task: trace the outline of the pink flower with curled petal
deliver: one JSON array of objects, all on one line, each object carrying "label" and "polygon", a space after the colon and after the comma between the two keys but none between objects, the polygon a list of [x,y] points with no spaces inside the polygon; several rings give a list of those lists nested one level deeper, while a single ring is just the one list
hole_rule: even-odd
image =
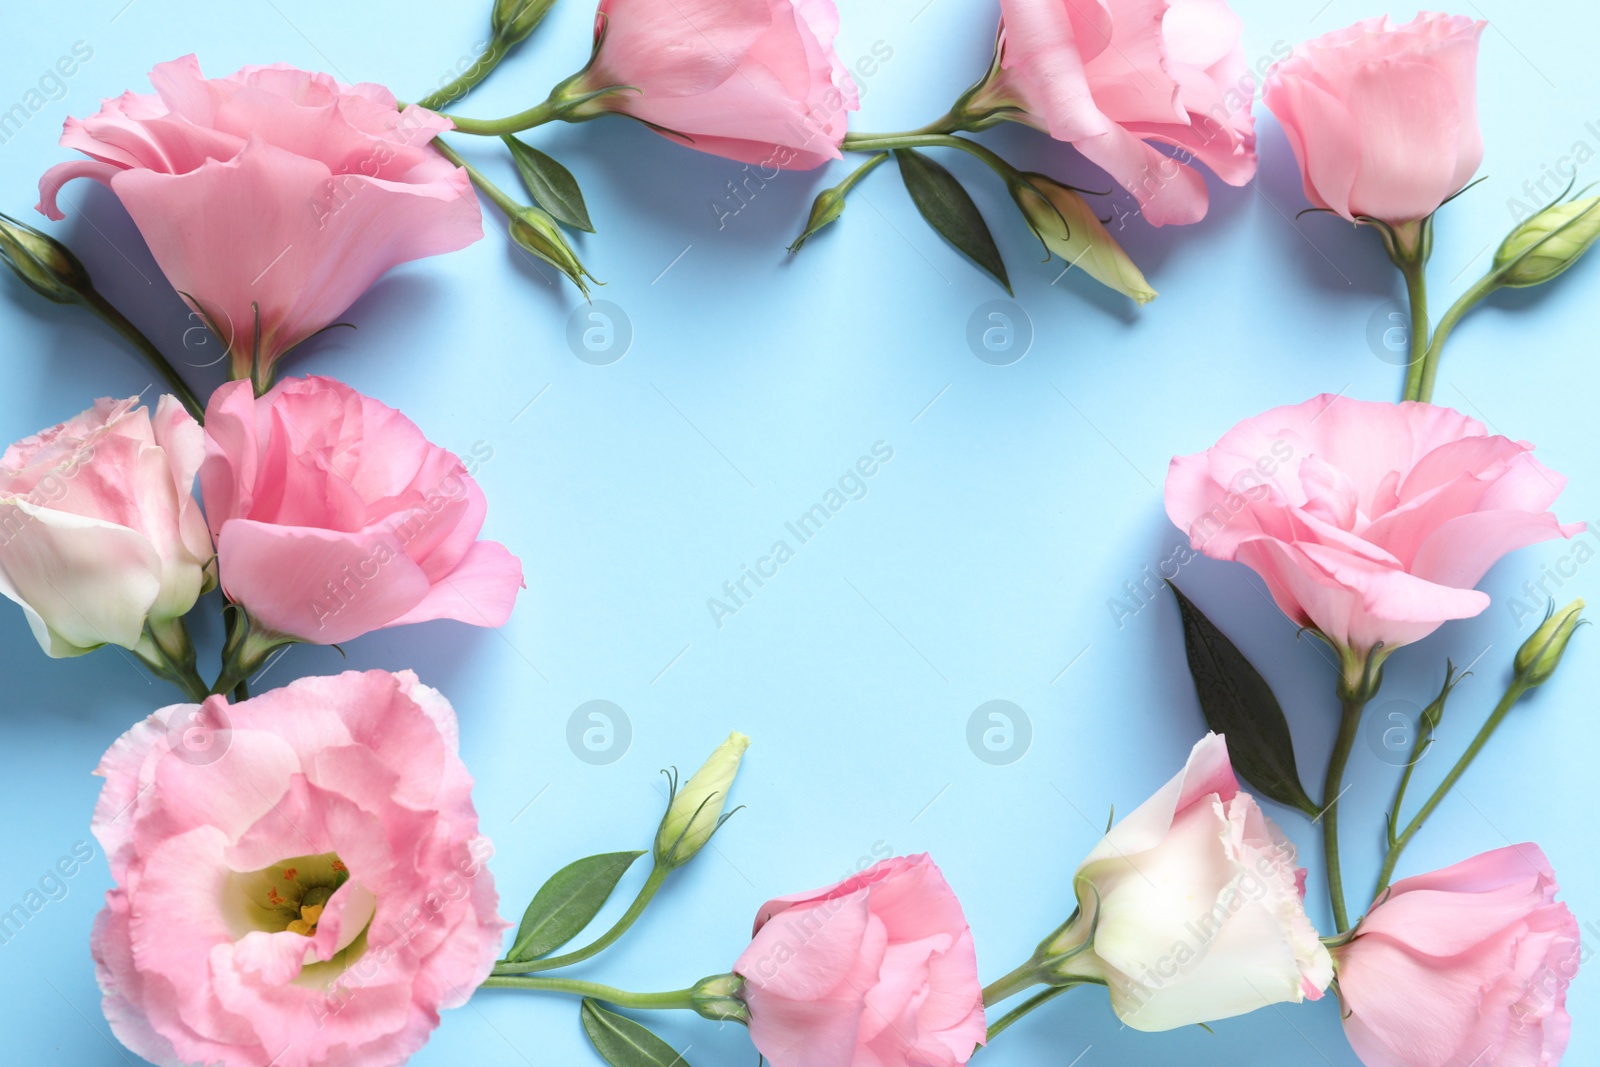
[{"label": "pink flower with curled petal", "polygon": [[1212,733],[1195,745],[1183,770],[1136,810],[1118,822],[1079,867],[1074,884],[1080,912],[1046,951],[1063,959],[1054,977],[1106,983],[1114,1010],[1125,1024],[1142,1031],[1155,1032],[1226,1019],[1275,1004],[1320,999],[1333,978],[1332,962],[1304,910],[1305,869],[1299,867],[1295,847],[1237,782],[1224,737]]},{"label": "pink flower with curled petal", "polygon": [[1299,626],[1314,628],[1330,643],[1362,660],[1379,644],[1387,651],[1422,639],[1448,620],[1476,616],[1488,606],[1490,597],[1474,588],[1495,562],[1514,549],[1583,532],[1584,524],[1563,525],[1549,510],[1566,481],[1532,457],[1533,445],[1490,434],[1482,424],[1451,409],[1413,402],[1396,404],[1362,401],[1324,394],[1302,404],[1277,408],[1239,423],[1206,452],[1173,459],[1166,483],[1167,515],[1190,536],[1192,547],[1214,558],[1242,562],[1261,575],[1278,606]]},{"label": "pink flower with curled petal", "polygon": [[833,0],[602,0],[597,11],[595,52],[590,66],[563,90],[574,97],[616,87],[576,110],[577,117],[612,112],[642,120],[671,138],[705,152],[772,169],[810,169],[841,156],[839,145],[846,133],[847,112],[858,108],[858,90],[832,46],[840,24]]},{"label": "pink flower with curled petal", "polygon": [[[305,680],[230,706],[221,698],[168,709],[135,726],[109,749],[96,772],[106,779],[92,822],[115,883],[95,924],[91,944],[107,1019],[118,1038],[137,1054],[165,1067],[200,1063],[234,1067],[394,1067],[419,1050],[439,1021],[438,1009],[459,1006],[487,976],[499,951],[503,928],[488,860],[493,846],[479,834],[470,777],[459,756],[456,717],[447,700],[411,675],[376,671]],[[214,728],[207,745],[193,744],[194,732]]]},{"label": "pink flower with curled petal", "polygon": [[459,457],[430,443],[405,415],[330,378],[285,379],[260,399],[246,382],[227,383],[211,397],[205,422],[206,457],[199,474],[207,518],[217,542],[220,580],[225,593],[268,633],[311,643],[336,644],[380,628],[446,618],[493,628],[506,623],[522,581],[521,563],[497,542],[478,540],[488,505]]},{"label": "pink flower with curled petal", "polygon": [[125,93],[85,120],[69,119],[60,143],[86,153],[91,159],[56,165],[41,178],[39,210],[55,220],[64,217],[57,204],[60,187],[76,177],[91,177],[107,185],[127,209],[169,281],[216,329],[229,350],[233,378],[255,377],[264,389],[283,353],[330,325],[387,270],[407,261],[461,249],[482,237],[481,212],[465,172],[446,161],[429,143],[452,123],[421,108],[400,112],[390,91],[372,84],[345,86],[329,77],[284,66],[247,67],[224,79],[205,79],[193,55],[156,66],[150,76],[156,95]]},{"label": "pink flower with curled petal", "polygon": [[[995,69],[964,103],[966,113],[1025,123],[1075,147],[1136,198],[1145,217],[1153,225],[1199,222],[1210,203],[1203,176],[1189,164],[1198,159],[1230,185],[1243,185],[1254,176],[1257,163],[1252,105],[1255,88],[1241,45],[1241,21],[1223,0],[1003,0]],[[1176,149],[1169,155],[1155,149],[1156,143]]]},{"label": "pink flower with curled petal", "polygon": [[22,606],[36,640],[51,657],[76,656],[110,643],[156,658],[146,627],[178,621],[214,583],[212,542],[192,488],[204,453],[201,428],[173,396],[162,396],[152,413],[135,398],[102,400],[70,420],[10,445],[0,457],[0,594]]},{"label": "pink flower with curled petal", "polygon": [[986,1024],[972,936],[960,904],[936,865],[926,855],[890,858],[830,887],[771,900],[758,911],[753,939],[733,968],[743,979],[752,1040],[772,1067],[951,1067],[966,1063],[985,1038]]},{"label": "pink flower with curled petal", "polygon": [[1479,41],[1485,22],[1463,17],[1424,12],[1411,22],[1397,26],[1386,16],[1369,19],[1303,44],[1268,76],[1263,100],[1281,122],[1301,168],[1306,194],[1312,204],[1351,219],[1372,217],[1397,226],[1425,218],[1469,182],[1482,161],[1484,148],[1478,122],[1476,81]]},{"label": "pink flower with curled petal", "polygon": [[1355,938],[1334,952],[1347,1036],[1366,1067],[1454,1067],[1473,1063],[1487,1067],[1552,1067],[1562,1061],[1572,1023],[1565,1004],[1568,986],[1578,970],[1582,952],[1578,923],[1566,905],[1555,901],[1558,885],[1547,858],[1537,845],[1523,844],[1492,851],[1448,868],[1397,882],[1358,926]]}]

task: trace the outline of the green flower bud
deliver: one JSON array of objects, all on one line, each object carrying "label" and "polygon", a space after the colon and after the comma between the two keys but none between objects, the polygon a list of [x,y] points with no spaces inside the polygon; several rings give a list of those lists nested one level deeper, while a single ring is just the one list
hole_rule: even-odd
[{"label": "green flower bud", "polygon": [[815,198],[805,230],[788,248],[789,253],[797,253],[808,239],[822,229],[841,218],[845,204],[846,188],[836,186],[824,190]]},{"label": "green flower bud", "polygon": [[1105,285],[1128,296],[1142,306],[1159,295],[1149,285],[1142,273],[1090,209],[1086,201],[1074,190],[1042,174],[1024,172],[1009,183],[1011,194],[1030,226],[1049,252],[1062,258],[1070,267],[1079,267]]},{"label": "green flower bud", "polygon": [[553,5],[554,0],[496,0],[491,17],[491,26],[496,37],[505,45],[515,44],[528,37],[543,20]]},{"label": "green flower bud", "polygon": [[748,1025],[750,1018],[749,1008],[742,997],[745,981],[740,975],[730,973],[708,977],[696,983],[691,992],[691,999],[695,1011],[705,1018],[718,1021],[729,1020]]},{"label": "green flower bud", "polygon": [[670,870],[684,865],[701,850],[726,818],[723,814],[727,797],[750,739],[741,733],[733,732],[713,753],[704,765],[679,789],[675,783],[668,809],[660,825],[654,847],[654,859],[657,866]]},{"label": "green flower bud", "polygon": [[1551,205],[1523,223],[1509,235],[1497,251],[1494,263],[1504,285],[1514,287],[1530,287],[1550,281],[1572,266],[1600,237],[1600,196]]},{"label": "green flower bud", "polygon": [[51,301],[64,304],[83,302],[85,296],[93,290],[87,271],[75,255],[64,245],[38,230],[0,213],[0,255],[22,281],[38,293]]},{"label": "green flower bud", "polygon": [[562,272],[588,297],[589,291],[585,279],[596,280],[579,259],[554,218],[539,208],[523,207],[508,217],[509,234],[517,245]]},{"label": "green flower bud", "polygon": [[1586,606],[1581,598],[1556,613],[1553,600],[1545,621],[1518,651],[1514,663],[1516,678],[1529,687],[1541,685],[1552,676],[1560,663],[1568,643],[1576,629],[1585,622],[1580,616]]}]

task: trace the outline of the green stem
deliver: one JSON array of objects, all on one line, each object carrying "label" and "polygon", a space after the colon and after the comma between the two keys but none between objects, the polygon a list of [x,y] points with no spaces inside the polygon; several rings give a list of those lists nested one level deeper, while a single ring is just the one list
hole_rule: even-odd
[{"label": "green stem", "polygon": [[1380,873],[1378,887],[1373,899],[1380,898],[1389,885],[1401,855],[1419,830],[1461,778],[1497,730],[1515,703],[1533,687],[1519,678],[1514,678],[1500,701],[1469,747],[1391,847]]},{"label": "green stem", "polygon": [[843,151],[872,152],[891,151],[898,148],[931,147],[955,148],[969,153],[982,161],[1002,177],[1009,179],[1017,174],[1017,169],[985,146],[975,141],[941,132],[910,131],[896,134],[849,134],[841,146]]},{"label": "green stem", "polygon": [[449,83],[417,102],[418,106],[435,111],[468,93],[483,81],[509,52],[512,46],[496,36],[490,42],[486,50],[468,70]]},{"label": "green stem", "polygon": [[1007,999],[1019,992],[1034,985],[1040,984],[1039,967],[1039,959],[1033,958],[983,989],[983,1004],[988,1007]]},{"label": "green stem", "polygon": [[450,162],[464,169],[473,183],[504,213],[509,217],[515,217],[524,207],[489,179],[440,138],[433,142],[434,147]]},{"label": "green stem", "polygon": [[1428,315],[1425,265],[1419,258],[1397,260],[1407,285],[1410,317],[1409,332],[1409,357],[1406,388],[1403,399],[1413,400],[1418,398],[1423,380],[1425,356],[1429,348],[1430,326]]},{"label": "green stem", "polygon": [[696,1010],[692,988],[658,993],[635,993],[592,982],[550,977],[491,976],[483,982],[481,988],[512,988],[571,995],[590,998],[620,1007],[647,1010]]},{"label": "green stem", "polygon": [[497,962],[491,973],[495,976],[521,975],[557,969],[589,959],[608,948],[623,936],[644,912],[671,872],[669,868],[655,866],[629,908],[608,931],[591,944],[560,956],[516,963]]},{"label": "green stem", "polygon": [[986,1038],[987,1042],[991,1042],[1007,1029],[1029,1013],[1063,993],[1083,983],[1070,983],[1049,988],[1037,994],[1006,1014],[988,1027]]},{"label": "green stem", "polygon": [[1358,695],[1344,697],[1340,729],[1328,767],[1324,792],[1324,808],[1322,814],[1324,849],[1330,898],[1337,931],[1342,934],[1350,928],[1344,892],[1338,838],[1339,799],[1343,786],[1343,779],[1358,733],[1361,719],[1368,697]]},{"label": "green stem", "polygon": [[887,151],[881,151],[872,155],[848,175],[835,188],[841,196],[846,195],[868,174],[890,158],[891,153]]},{"label": "green stem", "polygon": [[87,306],[129,342],[163,378],[173,393],[197,421],[203,422],[205,406],[162,353],[139,329],[97,291],[91,290],[82,296]]},{"label": "green stem", "polygon": [[1491,272],[1481,279],[1457,300],[1441,319],[1418,369],[1414,364],[1413,370],[1420,375],[1416,392],[1409,399],[1431,402],[1444,344],[1462,318],[1480,302],[1500,287],[1500,272]]},{"label": "green stem", "polygon": [[162,624],[147,623],[144,634],[133,651],[153,674],[174,685],[193,703],[202,703],[209,695],[206,685],[197,672],[194,647],[182,618]]}]

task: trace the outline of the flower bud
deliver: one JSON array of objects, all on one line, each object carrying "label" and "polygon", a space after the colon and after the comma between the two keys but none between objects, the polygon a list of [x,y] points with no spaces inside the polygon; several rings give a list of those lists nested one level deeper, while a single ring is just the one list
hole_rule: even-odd
[{"label": "flower bud", "polygon": [[524,208],[508,217],[509,234],[517,245],[562,272],[588,297],[589,290],[584,278],[596,280],[579,259],[556,222],[549,214],[538,208],[529,206]]},{"label": "flower bud", "polygon": [[788,248],[789,253],[797,253],[808,239],[824,228],[840,218],[844,210],[846,190],[841,186],[835,186],[824,190],[815,198],[805,230]]},{"label": "flower bud", "polygon": [[491,16],[491,25],[495,36],[503,44],[508,45],[517,43],[529,36],[542,21],[553,5],[554,0],[497,0]]},{"label": "flower bud", "polygon": [[703,1017],[714,1021],[731,1020],[749,1025],[751,1011],[742,996],[745,980],[737,974],[730,973],[708,977],[696,983],[691,992],[691,999],[695,1011]]},{"label": "flower bud", "polygon": [[1494,266],[1501,274],[1501,284],[1513,287],[1528,287],[1548,282],[1572,266],[1600,236],[1600,196],[1553,204],[1524,222],[1510,234],[1497,251]]},{"label": "flower bud", "polygon": [[679,790],[675,783],[668,809],[660,825],[654,847],[655,863],[666,870],[683,866],[700,851],[725,819],[723,814],[727,796],[749,743],[749,737],[734,731],[713,753],[703,766]]},{"label": "flower bud", "polygon": [[1074,190],[1042,174],[1024,172],[1009,182],[1011,194],[1029,225],[1050,253],[1061,257],[1071,267],[1079,267],[1105,285],[1126,295],[1142,306],[1159,295],[1149,285],[1142,273],[1090,209],[1086,201]]},{"label": "flower bud", "polygon": [[0,256],[23,281],[38,293],[51,301],[64,304],[81,302],[92,287],[87,271],[75,255],[64,245],[36,229],[0,213]]},{"label": "flower bud", "polygon": [[1579,618],[1586,605],[1581,598],[1556,613],[1553,600],[1545,621],[1518,651],[1514,663],[1516,679],[1530,687],[1541,685],[1551,677],[1560,663],[1568,643],[1578,626],[1586,620]]}]

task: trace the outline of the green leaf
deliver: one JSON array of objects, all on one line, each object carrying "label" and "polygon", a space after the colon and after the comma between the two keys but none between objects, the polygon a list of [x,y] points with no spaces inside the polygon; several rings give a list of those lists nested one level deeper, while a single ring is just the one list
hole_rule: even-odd
[{"label": "green leaf", "polygon": [[522,962],[543,956],[567,943],[591,922],[609,898],[622,876],[643,852],[629,851],[597,855],[578,860],[554,874],[537,893],[526,910],[512,949],[505,958],[510,962]]},{"label": "green leaf", "polygon": [[894,154],[899,164],[902,177],[911,198],[930,225],[960,251],[997,279],[1009,294],[1013,292],[1007,272],[994,238],[975,203],[960,183],[948,170],[925,155],[912,149],[896,149]]},{"label": "green leaf", "polygon": [[613,1067],[690,1067],[687,1061],[669,1045],[641,1024],[600,1007],[596,1001],[585,997],[581,1007],[581,1021],[587,1035],[598,1053]]},{"label": "green leaf", "polygon": [[571,172],[555,159],[510,135],[503,138],[508,147],[528,190],[537,203],[563,224],[590,233],[594,231],[581,189]]},{"label": "green leaf", "polygon": [[1301,784],[1288,722],[1270,686],[1245,656],[1174,584],[1170,583],[1180,610],[1189,667],[1205,719],[1212,730],[1225,736],[1234,769],[1258,794],[1315,816],[1320,812]]}]

